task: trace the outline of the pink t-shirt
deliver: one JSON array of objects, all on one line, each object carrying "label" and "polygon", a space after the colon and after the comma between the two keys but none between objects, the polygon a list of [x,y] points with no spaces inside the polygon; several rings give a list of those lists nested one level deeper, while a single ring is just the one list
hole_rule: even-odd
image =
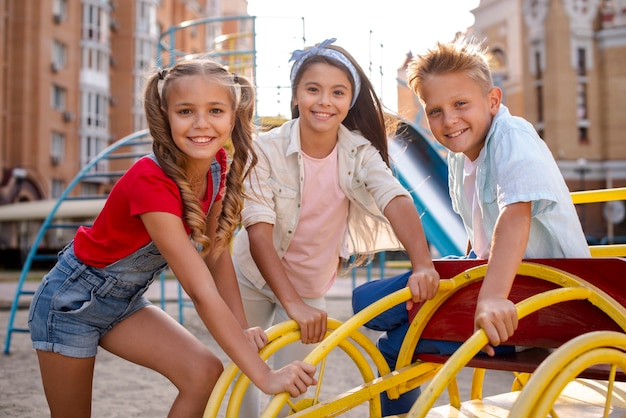
[{"label": "pink t-shirt", "polygon": [[336,277],[339,259],[339,253],[347,222],[349,202],[339,185],[338,170],[337,147],[326,157],[318,160],[303,153],[304,175],[304,182],[302,190],[302,204],[298,224],[290,244],[282,260],[285,271],[300,296],[307,298],[315,298],[323,296],[332,285]]}]

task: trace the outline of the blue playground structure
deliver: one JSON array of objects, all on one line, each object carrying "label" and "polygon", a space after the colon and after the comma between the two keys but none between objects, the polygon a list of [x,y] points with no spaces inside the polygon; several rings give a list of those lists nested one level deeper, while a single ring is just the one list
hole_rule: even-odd
[{"label": "blue playground structure", "polygon": [[419,212],[426,236],[432,248],[438,252],[441,257],[451,255],[463,255],[467,237],[460,217],[453,212],[448,190],[447,169],[447,164],[438,145],[434,142],[428,139],[429,134],[416,123],[404,122],[396,137],[391,140],[389,150],[396,176],[410,193]]}]

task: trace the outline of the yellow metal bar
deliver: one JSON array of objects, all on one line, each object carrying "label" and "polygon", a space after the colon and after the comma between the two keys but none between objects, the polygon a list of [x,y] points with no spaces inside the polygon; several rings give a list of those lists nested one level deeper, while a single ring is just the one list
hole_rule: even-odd
[{"label": "yellow metal bar", "polygon": [[592,257],[626,257],[626,244],[608,244],[604,245],[593,245],[589,247]]},{"label": "yellow metal bar", "polygon": [[[484,378],[486,370],[481,368],[475,368],[473,374],[470,393],[470,399],[474,400],[475,399],[482,399],[482,394]],[[450,403],[456,407],[452,402]]]},{"label": "yellow metal bar", "polygon": [[[583,371],[587,368],[599,364],[615,364],[621,369],[626,368],[626,355],[620,350],[613,348],[596,348],[592,350],[584,353],[572,360],[565,369],[561,371],[549,381],[548,387],[538,397],[534,399],[530,405],[534,405],[533,412],[528,415],[519,415],[522,416],[546,416],[567,384],[572,381]],[[605,399],[605,405],[611,398],[608,392]]]},{"label": "yellow metal bar", "polygon": [[[429,384],[422,391],[421,395],[408,413],[407,418],[425,417],[445,388],[463,367],[489,342],[484,329],[479,329],[452,355]],[[517,304],[518,316],[521,319],[533,312],[548,306],[565,301],[587,299],[592,291],[582,287],[575,288],[562,288],[550,290],[531,297]]]},{"label": "yellow metal bar", "polygon": [[618,200],[626,200],[626,187],[621,188],[604,189],[570,192],[574,204],[594,203],[611,201]]},{"label": "yellow metal bar", "polygon": [[[551,407],[567,382],[572,380],[583,370],[593,364],[618,364],[623,371],[625,368],[626,356],[623,352],[626,348],[626,335],[612,331],[595,331],[578,336],[567,342],[550,355],[535,371],[517,399],[510,412],[511,416],[537,416],[531,410],[540,399],[546,398],[547,405],[543,403],[537,408],[544,409]],[[620,349],[617,356],[605,357],[606,352],[601,352],[603,356],[597,356],[597,348],[614,347]],[[569,370],[561,377],[558,385],[562,385],[555,397],[554,393],[557,387],[553,382],[564,369]],[[572,366],[573,361],[582,357],[584,363]],[[595,352],[591,358],[583,358],[584,353]],[[546,391],[552,386],[550,396]],[[568,381],[563,384],[563,379]]]}]

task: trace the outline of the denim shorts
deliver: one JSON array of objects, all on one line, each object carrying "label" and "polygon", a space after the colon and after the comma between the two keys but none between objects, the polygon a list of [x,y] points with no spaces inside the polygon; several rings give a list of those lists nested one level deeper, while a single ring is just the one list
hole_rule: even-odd
[{"label": "denim shorts", "polygon": [[59,259],[56,265],[43,279],[35,293],[30,308],[28,322],[33,347],[38,350],[55,352],[69,357],[86,358],[96,356],[100,338],[115,325],[138,310],[151,304],[143,295],[154,278],[137,277],[137,282],[122,280],[111,275],[104,269],[89,267],[75,257],[72,246],[67,246],[59,255]]}]

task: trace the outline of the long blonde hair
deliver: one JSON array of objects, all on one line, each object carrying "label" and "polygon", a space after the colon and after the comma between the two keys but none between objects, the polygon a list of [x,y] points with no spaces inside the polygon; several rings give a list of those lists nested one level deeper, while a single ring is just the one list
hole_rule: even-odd
[{"label": "long blonde hair", "polygon": [[[251,168],[256,165],[257,157],[252,147],[255,95],[253,86],[247,78],[230,74],[225,67],[220,64],[208,59],[179,60],[171,69],[155,71],[148,79],[145,91],[144,106],[149,130],[153,140],[153,151],[159,164],[166,174],[175,181],[180,191],[183,204],[183,219],[191,230],[191,239],[201,246],[203,257],[213,250],[215,255],[228,246],[241,219],[241,211],[243,207],[244,188],[243,183]],[[210,76],[213,80],[228,89],[235,114],[235,121],[231,137],[233,152],[226,180],[226,191],[222,201],[222,210],[219,216],[215,241],[211,242],[206,230],[206,214],[202,211],[200,203],[192,191],[187,174],[188,158],[174,143],[167,114],[167,98],[169,86],[178,78],[193,75]]]}]

